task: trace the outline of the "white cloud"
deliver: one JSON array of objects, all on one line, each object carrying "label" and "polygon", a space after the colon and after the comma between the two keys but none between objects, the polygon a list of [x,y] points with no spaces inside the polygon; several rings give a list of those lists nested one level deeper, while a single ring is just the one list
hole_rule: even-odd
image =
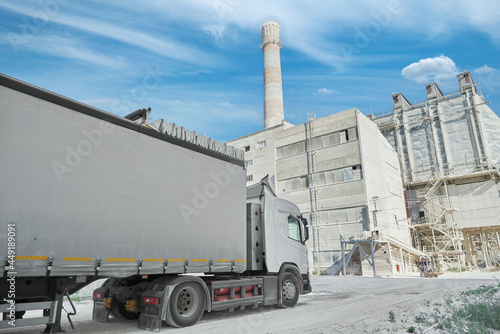
[{"label": "white cloud", "polygon": [[441,55],[436,57],[423,59],[409,65],[402,70],[401,73],[404,78],[419,83],[435,82],[447,88],[451,87],[452,84],[456,86],[456,77],[459,73],[459,70],[453,60],[443,55]]},{"label": "white cloud", "polygon": [[493,68],[488,66],[486,64],[478,68],[473,70],[474,73],[481,74],[486,74],[490,73],[497,72],[497,70]]},{"label": "white cloud", "polygon": [[318,89],[317,92],[319,94],[325,95],[329,95],[334,93],[334,91],[326,88],[320,88],[322,89]]}]

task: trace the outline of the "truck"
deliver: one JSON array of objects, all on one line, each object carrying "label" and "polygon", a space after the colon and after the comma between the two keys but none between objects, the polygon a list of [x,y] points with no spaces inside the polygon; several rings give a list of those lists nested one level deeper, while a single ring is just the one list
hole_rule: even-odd
[{"label": "truck", "polygon": [[[121,117],[0,73],[0,243],[0,257],[4,260],[3,277],[0,283],[0,312],[4,315],[0,327],[46,325],[45,333],[61,332],[62,305],[65,298],[71,302],[70,295],[99,279],[107,279],[93,291],[93,320],[107,322],[110,316],[138,321],[138,328],[157,332],[165,324],[175,327],[193,326],[206,312],[272,305],[284,308],[295,306],[300,295],[311,291],[306,243],[309,236],[307,221],[295,204],[277,197],[268,178],[247,188],[245,163],[242,151],[160,119],[149,122],[151,109],[140,109]],[[66,313],[73,328],[70,316],[77,312],[74,308]],[[38,315],[25,318],[26,310]]]}]

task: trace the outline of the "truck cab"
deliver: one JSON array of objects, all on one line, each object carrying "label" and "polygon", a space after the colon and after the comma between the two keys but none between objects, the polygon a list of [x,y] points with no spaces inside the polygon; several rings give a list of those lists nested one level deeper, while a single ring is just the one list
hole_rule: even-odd
[{"label": "truck cab", "polygon": [[[247,221],[248,233],[248,271],[263,270],[265,274],[277,274],[281,277],[284,272],[293,272],[300,284],[300,293],[307,293],[311,291],[309,276],[309,272],[306,242],[309,238],[309,231],[307,219],[303,218],[298,207],[291,202],[277,197],[267,176],[258,183],[247,188]],[[259,241],[255,235],[259,230],[259,225],[251,220],[260,217],[256,214],[259,209],[262,215],[260,224],[263,226]],[[261,252],[264,266],[255,261],[259,253]],[[261,250],[255,245],[263,245]]]}]

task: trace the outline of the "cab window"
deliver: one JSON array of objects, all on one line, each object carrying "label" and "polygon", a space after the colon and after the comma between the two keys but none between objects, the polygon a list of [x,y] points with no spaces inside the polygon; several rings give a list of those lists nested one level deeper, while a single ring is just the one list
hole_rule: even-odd
[{"label": "cab window", "polygon": [[300,228],[300,224],[298,220],[292,217],[290,217],[288,218],[289,238],[301,242],[301,235]]}]

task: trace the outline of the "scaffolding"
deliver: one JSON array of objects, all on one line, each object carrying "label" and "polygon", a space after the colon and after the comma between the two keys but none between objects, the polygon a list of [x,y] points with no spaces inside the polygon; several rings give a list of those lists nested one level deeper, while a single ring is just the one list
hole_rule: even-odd
[{"label": "scaffolding", "polygon": [[464,241],[464,247],[466,254],[466,260],[468,266],[475,267],[481,267],[487,269],[500,266],[500,226],[495,226],[493,227],[484,227],[463,229]]},{"label": "scaffolding", "polygon": [[424,252],[399,241],[387,235],[377,234],[367,238],[350,238],[346,240],[341,234],[340,236],[342,255],[342,272],[344,276],[348,275],[377,276],[393,276],[397,274],[402,275],[419,271],[417,264],[420,257],[426,255]]},{"label": "scaffolding", "polygon": [[[449,185],[482,182],[493,179],[500,180],[499,174],[492,162],[492,151],[488,141],[493,139],[487,135],[483,118],[487,102],[478,93],[470,73],[464,72],[458,76],[460,92],[444,96],[436,83],[426,84],[427,100],[421,103],[412,105],[401,93],[393,94],[394,110],[393,114],[376,117],[375,122],[398,153],[403,183],[408,195],[408,204],[411,226],[412,241],[415,247],[434,256],[442,267],[454,267],[461,268],[467,265],[476,267],[483,262],[487,265],[498,265],[498,255],[500,251],[497,222],[491,221],[490,226],[483,221],[473,221],[453,213],[460,210],[461,206],[454,207],[451,203],[462,195],[453,194],[455,200],[450,200]],[[464,226],[473,225],[480,229],[465,229]],[[485,229],[494,229],[486,234]],[[500,143],[491,142],[496,146]],[[459,225],[456,219],[461,219]]]},{"label": "scaffolding", "polygon": [[465,255],[462,248],[462,234],[459,230],[452,214],[457,209],[451,206],[450,200],[447,187],[447,183],[452,179],[448,176],[441,176],[431,181],[422,189],[416,190],[416,195],[421,201],[418,205],[419,209],[424,211],[413,210],[412,220],[414,229],[414,235],[415,245],[420,249],[436,257],[441,267],[455,267],[462,268],[465,264]]}]

